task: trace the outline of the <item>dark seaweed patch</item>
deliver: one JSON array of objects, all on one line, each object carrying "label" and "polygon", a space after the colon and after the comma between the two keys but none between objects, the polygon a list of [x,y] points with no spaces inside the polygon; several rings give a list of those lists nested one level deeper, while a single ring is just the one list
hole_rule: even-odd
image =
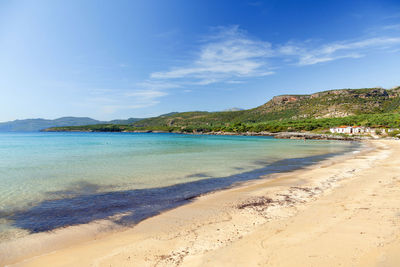
[{"label": "dark seaweed patch", "polygon": [[[327,154],[318,156],[279,160],[259,169],[225,177],[214,177],[165,187],[119,191],[106,191],[97,185],[85,182],[81,182],[64,191],[49,192],[49,199],[36,204],[24,210],[0,211],[0,217],[10,221],[14,226],[27,230],[32,233],[53,230],[62,227],[87,223],[100,219],[107,219],[118,214],[127,214],[111,220],[116,223],[123,225],[129,225],[134,224],[142,220],[191,201],[197,196],[213,191],[230,187],[236,183],[259,178],[261,175],[298,169],[305,167],[332,156],[336,154]],[[263,199],[263,203],[271,200]],[[251,205],[258,205],[256,202]]]}]

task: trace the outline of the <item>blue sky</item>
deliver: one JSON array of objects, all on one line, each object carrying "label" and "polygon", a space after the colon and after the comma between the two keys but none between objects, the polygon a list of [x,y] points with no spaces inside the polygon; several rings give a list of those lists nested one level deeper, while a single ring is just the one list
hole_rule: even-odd
[{"label": "blue sky", "polygon": [[87,116],[102,120],[133,117],[148,117],[170,112],[198,110],[217,111],[234,107],[251,108],[263,104],[276,94],[301,94],[336,88],[356,88],[380,86],[389,88],[400,85],[400,1],[284,1],[245,1],[169,0],[103,1],[47,0],[16,1],[2,0],[0,6],[0,121],[29,118],[55,118],[63,116]]}]

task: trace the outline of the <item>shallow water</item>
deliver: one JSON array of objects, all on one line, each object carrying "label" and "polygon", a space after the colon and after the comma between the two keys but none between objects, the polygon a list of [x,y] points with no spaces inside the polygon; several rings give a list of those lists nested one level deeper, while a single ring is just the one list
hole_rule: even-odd
[{"label": "shallow water", "polygon": [[324,141],[283,140],[268,137],[214,136],[167,134],[108,133],[0,133],[0,242],[22,236],[30,233],[50,230],[70,225],[80,224],[122,213],[128,214],[115,221],[121,224],[131,224],[170,208],[183,204],[196,195],[227,187],[237,182],[255,179],[264,174],[297,169],[317,162],[328,157],[356,149],[360,145],[352,142]]}]

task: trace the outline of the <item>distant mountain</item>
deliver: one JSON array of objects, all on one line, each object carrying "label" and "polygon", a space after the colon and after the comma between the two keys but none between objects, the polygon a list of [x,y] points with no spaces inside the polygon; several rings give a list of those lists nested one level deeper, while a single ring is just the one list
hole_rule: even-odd
[{"label": "distant mountain", "polygon": [[114,120],[112,120],[105,123],[109,124],[131,124],[138,121],[143,120],[140,118],[129,118],[125,120],[120,119]]},{"label": "distant mountain", "polygon": [[223,110],[223,112],[232,111],[238,111],[245,110],[240,108],[234,107],[232,108]]},{"label": "distant mountain", "polygon": [[13,121],[0,123],[0,132],[6,132],[29,131],[39,131],[50,127],[73,126],[91,125],[98,124],[131,124],[142,119],[136,118],[130,118],[126,120],[114,120],[109,122],[101,121],[86,117],[61,117],[63,118],[53,119],[55,120],[41,119],[42,118],[36,119],[15,120]]},{"label": "distant mountain", "polygon": [[159,117],[171,116],[172,115],[180,113],[178,112],[169,112],[171,113],[167,113],[159,115]]}]

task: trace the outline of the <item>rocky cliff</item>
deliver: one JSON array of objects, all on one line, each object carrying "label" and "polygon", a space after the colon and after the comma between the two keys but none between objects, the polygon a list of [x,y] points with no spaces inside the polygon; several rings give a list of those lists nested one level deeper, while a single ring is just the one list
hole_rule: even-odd
[{"label": "rocky cliff", "polygon": [[398,112],[400,105],[400,87],[392,89],[373,88],[365,89],[350,89],[332,90],[320,92],[309,95],[288,95],[276,96],[265,104],[253,110],[254,113],[269,114],[275,114],[274,117],[288,118],[292,119],[307,118],[317,118],[340,117],[370,113]]}]

